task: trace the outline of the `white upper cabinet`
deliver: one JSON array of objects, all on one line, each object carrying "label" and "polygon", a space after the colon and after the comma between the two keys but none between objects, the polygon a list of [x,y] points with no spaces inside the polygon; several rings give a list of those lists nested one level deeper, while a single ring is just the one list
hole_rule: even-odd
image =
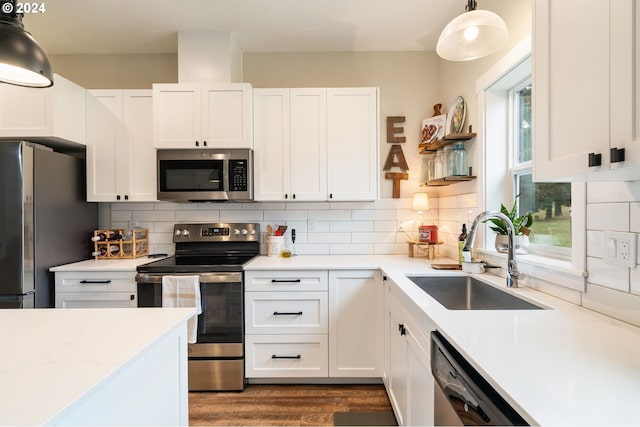
[{"label": "white upper cabinet", "polygon": [[253,148],[253,125],[252,121],[253,99],[251,85],[242,83],[214,85],[206,84],[180,83],[176,84],[153,84],[154,147],[160,148]]},{"label": "white upper cabinet", "polygon": [[338,89],[327,89],[327,138],[328,168],[331,172],[328,176],[328,190],[330,199],[338,201],[347,200],[377,200],[378,184],[378,88],[340,88]]},{"label": "white upper cabinet", "polygon": [[58,75],[54,75],[54,86],[47,88],[29,88],[6,84],[0,85],[0,137],[14,137],[38,142],[48,140],[70,142],[85,145],[86,141],[86,90],[72,82]]},{"label": "white upper cabinet", "polygon": [[290,152],[291,160],[290,166],[291,174],[291,199],[301,201],[315,201],[327,199],[327,178],[328,174],[327,155],[327,104],[326,89],[308,88],[301,89],[290,89],[291,115],[291,148]]},{"label": "white upper cabinet", "polygon": [[[534,179],[538,181],[571,179],[587,180],[627,179],[635,172],[628,167],[640,165],[640,144],[636,139],[635,107],[638,97],[634,94],[635,56],[634,48],[635,7],[633,0],[561,0],[534,0],[533,52],[533,103]],[[626,159],[621,160],[622,149]]]},{"label": "white upper cabinet", "polygon": [[377,88],[300,88],[296,89],[254,89],[254,129],[256,169],[255,180],[255,201],[282,201],[373,200],[377,199],[378,177],[377,169],[378,135]]},{"label": "white upper cabinet", "polygon": [[156,201],[156,153],[153,147],[152,132],[153,121],[152,112],[152,90],[91,90],[87,96],[87,200],[95,202],[134,201]]}]

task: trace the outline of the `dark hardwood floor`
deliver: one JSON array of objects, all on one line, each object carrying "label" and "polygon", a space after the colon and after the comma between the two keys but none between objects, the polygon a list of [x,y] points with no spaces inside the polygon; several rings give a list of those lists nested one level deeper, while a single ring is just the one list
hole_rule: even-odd
[{"label": "dark hardwood floor", "polygon": [[243,392],[193,392],[189,394],[189,424],[195,426],[211,425],[240,426],[272,425],[287,426],[334,426],[334,412],[377,412],[389,414],[392,410],[390,403],[383,385],[248,385]]}]

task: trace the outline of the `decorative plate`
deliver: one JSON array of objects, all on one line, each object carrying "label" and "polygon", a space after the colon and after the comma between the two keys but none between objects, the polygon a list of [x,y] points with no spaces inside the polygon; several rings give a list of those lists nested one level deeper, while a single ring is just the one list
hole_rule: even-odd
[{"label": "decorative plate", "polygon": [[447,115],[446,130],[446,134],[460,133],[463,131],[466,114],[466,104],[464,100],[460,95],[454,101],[451,106]]}]

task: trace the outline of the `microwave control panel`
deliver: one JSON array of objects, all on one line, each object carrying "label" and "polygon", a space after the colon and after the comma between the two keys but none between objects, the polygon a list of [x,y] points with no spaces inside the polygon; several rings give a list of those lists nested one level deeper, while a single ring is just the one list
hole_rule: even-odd
[{"label": "microwave control panel", "polygon": [[230,159],[229,162],[229,191],[248,191],[248,160],[238,160]]}]

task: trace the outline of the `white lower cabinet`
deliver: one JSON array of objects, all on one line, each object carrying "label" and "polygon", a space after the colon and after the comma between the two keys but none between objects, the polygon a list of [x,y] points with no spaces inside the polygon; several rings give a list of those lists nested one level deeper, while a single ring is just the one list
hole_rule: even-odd
[{"label": "white lower cabinet", "polygon": [[327,377],[327,351],[328,347],[326,334],[314,335],[291,335],[282,334],[278,335],[246,335],[245,346],[245,374],[248,378],[275,377]]},{"label": "white lower cabinet", "polygon": [[135,271],[115,271],[67,272],[55,272],[55,308],[132,308],[137,307],[137,286],[135,280]]},{"label": "white lower cabinet", "polygon": [[416,322],[407,312],[402,305],[394,296],[395,291],[393,282],[387,280],[385,288],[385,306],[384,310],[385,320],[385,372],[384,379],[386,388],[399,425],[434,425],[434,382],[430,367],[430,344],[429,331],[433,329],[432,325]]},{"label": "white lower cabinet", "polygon": [[246,271],[245,276],[246,289],[245,296],[246,377],[311,377],[378,378],[382,377],[383,323],[383,292],[381,276],[379,270],[293,271]]},{"label": "white lower cabinet", "polygon": [[328,377],[328,331],[327,284],[328,272],[324,270],[314,271],[293,271],[245,271],[245,374],[247,378]]},{"label": "white lower cabinet", "polygon": [[338,270],[329,272],[329,377],[359,377],[380,378],[382,374],[383,324],[383,291],[381,275],[378,270]]}]

